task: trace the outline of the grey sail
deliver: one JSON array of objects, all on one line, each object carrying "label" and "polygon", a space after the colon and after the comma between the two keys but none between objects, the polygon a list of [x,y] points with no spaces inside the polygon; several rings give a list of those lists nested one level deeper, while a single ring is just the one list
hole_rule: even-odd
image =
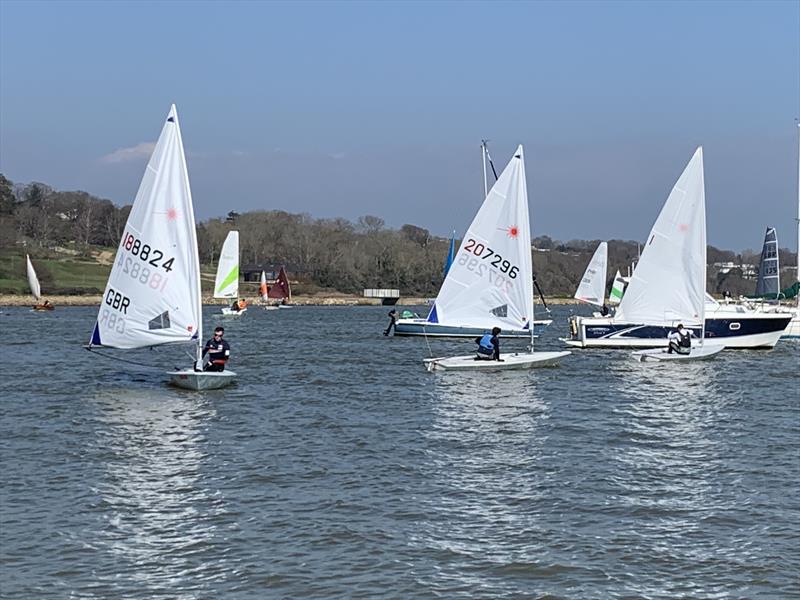
[{"label": "grey sail", "polygon": [[775,228],[768,227],[766,231],[760,262],[755,295],[760,297],[773,298],[777,298],[780,291],[778,246],[777,236]]}]

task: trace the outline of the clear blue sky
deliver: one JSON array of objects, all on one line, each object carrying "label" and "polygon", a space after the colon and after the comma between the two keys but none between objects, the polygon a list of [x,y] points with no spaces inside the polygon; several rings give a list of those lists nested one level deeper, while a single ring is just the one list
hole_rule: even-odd
[{"label": "clear blue sky", "polygon": [[525,143],[534,234],[564,239],[644,239],[671,187],[698,143],[705,147],[709,243],[731,249],[759,248],[766,225],[776,226],[782,246],[796,247],[794,218],[797,207],[797,132],[793,122],[800,114],[800,2],[292,2],[130,2],[22,2],[0,1],[0,171],[15,182],[42,181],[61,189],[82,189],[122,204],[132,201],[146,161],[146,144],[154,142],[171,102],[178,104],[198,219],[257,208],[307,212],[317,217],[375,214],[394,227],[410,222],[440,234],[464,230],[481,200],[480,138],[490,138],[494,159],[502,168],[518,143]]}]

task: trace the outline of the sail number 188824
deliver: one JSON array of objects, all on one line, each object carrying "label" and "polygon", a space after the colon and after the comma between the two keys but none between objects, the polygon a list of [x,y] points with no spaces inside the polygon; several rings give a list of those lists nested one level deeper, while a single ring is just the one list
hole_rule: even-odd
[{"label": "sail number 188824", "polygon": [[123,245],[124,249],[134,256],[154,267],[161,267],[168,273],[172,270],[172,266],[174,262],[174,257],[164,260],[164,253],[160,250],[152,247],[129,233],[124,237]]}]

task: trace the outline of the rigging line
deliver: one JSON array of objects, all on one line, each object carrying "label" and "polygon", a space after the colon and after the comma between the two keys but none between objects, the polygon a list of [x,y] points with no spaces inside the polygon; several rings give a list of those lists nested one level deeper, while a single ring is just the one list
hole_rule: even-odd
[{"label": "rigging line", "polygon": [[430,357],[433,358],[433,355],[431,347],[428,338],[426,328],[423,324],[423,332],[426,343],[428,347]]},{"label": "rigging line", "polygon": [[495,180],[496,181],[498,180],[498,176],[492,159],[490,155],[486,141],[484,141],[484,146],[487,158],[488,158]]},{"label": "rigging line", "polygon": [[91,353],[109,360],[115,360],[119,362],[128,363],[135,365],[141,368],[149,369],[153,370],[164,371],[166,367],[144,364],[137,361],[99,352],[88,345],[83,347]]},{"label": "rigging line", "polygon": [[542,291],[539,285],[535,275],[533,277],[533,284],[537,291],[545,309],[547,313],[551,312],[547,305],[547,304]]}]

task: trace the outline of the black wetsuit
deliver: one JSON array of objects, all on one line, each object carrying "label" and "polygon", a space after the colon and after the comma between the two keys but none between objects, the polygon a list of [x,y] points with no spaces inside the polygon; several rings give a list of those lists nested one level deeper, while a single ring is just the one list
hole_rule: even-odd
[{"label": "black wetsuit", "polygon": [[384,336],[388,336],[391,331],[396,327],[397,314],[395,310],[391,310],[388,314],[390,318],[389,324],[387,328],[384,332]]},{"label": "black wetsuit", "polygon": [[209,362],[203,369],[207,371],[217,371],[221,372],[225,369],[225,365],[230,356],[230,346],[227,341],[222,339],[218,341],[213,338],[207,342],[203,351],[203,357],[207,352],[209,355]]}]

